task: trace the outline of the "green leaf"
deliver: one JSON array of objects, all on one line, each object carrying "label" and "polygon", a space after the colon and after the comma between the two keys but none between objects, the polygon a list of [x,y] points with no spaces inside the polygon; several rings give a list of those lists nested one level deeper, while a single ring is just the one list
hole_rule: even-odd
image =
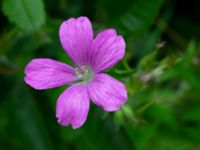
[{"label": "green leaf", "polygon": [[[20,148],[18,149],[41,150],[51,150],[53,147],[53,143],[50,139],[49,135],[46,129],[47,126],[45,126],[44,122],[41,117],[41,115],[34,100],[30,94],[29,91],[25,85],[25,84],[20,81],[19,80],[13,90],[10,94],[7,99],[10,103],[10,113],[12,117],[12,120],[10,120],[11,128],[13,131],[12,133],[15,138],[17,141],[18,145]],[[21,137],[19,138],[16,137]]]},{"label": "green leaf", "polygon": [[153,123],[155,124],[141,124],[138,126],[131,126],[126,124],[125,128],[124,126],[125,133],[126,131],[127,136],[131,142],[134,146],[136,150],[141,150],[144,145],[149,142],[151,138],[156,134],[157,130],[156,131],[157,127],[157,123]]},{"label": "green leaf", "polygon": [[192,106],[189,108],[188,109],[186,113],[183,117],[184,120],[189,121],[193,121],[200,122],[200,114],[199,116],[200,112],[200,107],[198,106]]},{"label": "green leaf", "polygon": [[42,0],[4,0],[3,3],[3,10],[4,14],[8,17],[9,21],[15,24],[20,28],[25,31],[35,31],[39,29],[45,22],[45,15],[44,6]]},{"label": "green leaf", "polygon": [[152,105],[146,112],[146,116],[147,115],[153,120],[156,122],[165,123],[163,124],[167,125],[171,127],[175,127],[176,126],[175,123],[174,112],[173,114],[172,108],[166,105],[162,104],[156,104]]},{"label": "green leaf", "polygon": [[127,82],[126,83],[127,90],[130,95],[132,95],[136,94],[142,89],[143,85],[142,81],[134,74],[133,75],[129,77]]},{"label": "green leaf", "polygon": [[125,30],[129,32],[141,32],[143,33],[147,31],[157,15],[164,1],[165,0],[153,0],[149,1],[143,0],[136,0],[133,5],[122,17],[122,28],[123,26]]},{"label": "green leaf", "polygon": [[72,142],[75,143],[76,148],[74,149],[83,150],[121,150],[132,149],[132,147],[128,140],[126,138],[122,131],[117,128],[116,127],[110,115],[107,116],[103,119],[102,120],[103,111],[94,111],[98,109],[92,109],[90,111],[89,115],[86,122],[85,123],[80,129],[76,130],[70,129],[71,127],[62,128],[63,137],[65,137],[65,138],[68,143]]},{"label": "green leaf", "polygon": [[149,141],[142,149],[143,150],[145,150],[152,146],[152,141],[157,141],[154,144],[154,150],[173,150],[171,149],[176,150],[192,150],[199,149],[199,145],[197,145],[193,146],[191,142],[192,141],[187,140],[180,136],[180,137],[177,136],[171,132],[170,133],[172,134],[168,135],[164,135],[162,132],[158,132],[156,136],[155,134],[155,137],[150,140]]},{"label": "green leaf", "polygon": [[199,135],[200,131],[199,125],[195,125],[197,126],[192,126],[183,128],[183,134],[188,137],[188,138],[193,140],[194,141],[198,142],[199,144],[200,138],[200,133]]},{"label": "green leaf", "polygon": [[156,63],[156,59],[158,51],[156,50],[153,51],[153,52],[148,55],[144,57],[143,58],[140,62],[139,65],[138,64],[140,70],[143,71],[148,71],[155,67],[157,62]]}]

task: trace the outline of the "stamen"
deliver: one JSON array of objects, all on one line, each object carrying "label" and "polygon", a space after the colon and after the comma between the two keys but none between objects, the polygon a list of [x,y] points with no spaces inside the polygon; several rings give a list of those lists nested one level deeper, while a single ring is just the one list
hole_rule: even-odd
[{"label": "stamen", "polygon": [[92,77],[93,79],[93,74],[92,70],[88,67],[87,66],[83,66],[81,67],[75,68],[76,74],[79,80],[80,80],[87,83],[87,82],[91,81]]}]

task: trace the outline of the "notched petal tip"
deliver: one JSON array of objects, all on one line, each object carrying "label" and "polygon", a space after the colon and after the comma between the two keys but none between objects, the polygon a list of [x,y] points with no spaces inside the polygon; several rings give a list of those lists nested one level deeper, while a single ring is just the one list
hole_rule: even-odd
[{"label": "notched petal tip", "polygon": [[120,82],[106,74],[101,73],[94,76],[93,80],[91,82],[88,86],[89,95],[90,95],[92,101],[97,105],[101,107],[106,111],[110,111],[109,112],[120,110],[121,105],[127,102],[127,93],[126,88],[124,84]]},{"label": "notched petal tip", "polygon": [[67,123],[62,119],[61,118],[63,117],[56,116],[57,120],[57,122],[61,125],[65,127],[66,126],[70,124],[68,123]]},{"label": "notched petal tip", "polygon": [[[84,126],[82,125],[86,122],[83,121],[78,123],[74,123],[74,121],[72,120],[67,119],[69,118],[63,117],[62,115],[60,116],[56,116],[57,120],[57,123],[64,127],[69,126],[67,125],[72,125],[70,126],[74,129],[80,128],[82,126]],[[86,120],[85,118],[84,120]]]},{"label": "notched petal tip", "polygon": [[71,123],[66,123],[65,119],[59,119],[63,117],[57,117],[57,120],[58,124],[59,124],[64,127],[69,126],[67,125],[72,125],[70,126],[74,129],[81,128],[79,127],[83,126],[84,122],[80,124],[73,124],[73,122]]},{"label": "notched petal tip", "polygon": [[90,63],[93,70],[97,73],[99,73],[110,68],[116,64],[117,63],[124,57],[126,44],[125,43],[124,39],[121,35],[117,35],[116,31],[113,29],[107,29],[97,34],[96,38],[93,40],[92,45],[91,47],[92,51],[90,54]]},{"label": "notched petal tip", "polygon": [[108,28],[98,33],[97,36],[107,37],[108,38],[113,36],[117,36],[117,31],[113,28]]},{"label": "notched petal tip", "polygon": [[88,17],[84,16],[81,16],[76,19],[81,22],[82,22],[86,21],[91,23]]},{"label": "notched petal tip", "polygon": [[72,18],[65,21],[61,24],[59,31],[59,37],[63,48],[69,57],[70,57],[74,64],[78,65],[76,66],[81,66],[85,64],[87,62],[86,55],[89,48],[93,39],[93,33],[92,26],[90,20],[86,17],[82,16],[84,17],[74,18]]},{"label": "notched petal tip", "polygon": [[83,23],[87,23],[91,24],[90,20],[86,17],[84,16],[80,16],[82,17],[75,18],[71,18],[62,22],[62,24],[60,26],[59,32],[62,32],[62,28],[66,26],[67,25],[75,26],[76,24]]},{"label": "notched petal tip", "polygon": [[72,67],[68,65],[58,61],[46,58],[37,58],[39,59],[34,59],[28,63],[26,67],[25,68],[25,75],[24,79],[26,83],[35,89],[41,90],[51,88],[57,87],[62,85],[70,83],[76,80],[76,76],[75,71]]},{"label": "notched petal tip", "polygon": [[65,126],[70,125],[75,129],[81,127],[84,123],[86,121],[89,109],[89,99],[87,91],[86,85],[80,84],[74,84],[63,92],[59,97],[57,103],[56,113],[57,121],[60,125]]}]

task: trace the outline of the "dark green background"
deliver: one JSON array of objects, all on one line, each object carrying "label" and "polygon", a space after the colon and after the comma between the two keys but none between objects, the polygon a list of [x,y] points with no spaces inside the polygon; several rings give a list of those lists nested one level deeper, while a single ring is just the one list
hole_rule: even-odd
[{"label": "dark green background", "polygon": [[[196,0],[104,0],[2,0],[0,3],[1,12],[0,10],[0,150],[98,150],[200,150],[200,46],[200,1]],[[58,96],[67,86],[41,91],[36,91],[24,83],[24,67],[32,58],[48,57],[71,64],[69,59],[63,50],[59,41],[58,32],[60,24],[67,18],[85,16],[89,17],[92,22],[95,34],[101,30],[107,28],[113,28],[117,29],[118,33],[123,35],[127,45],[125,58],[114,67],[106,72],[116,78],[125,83],[128,91],[128,102],[124,105],[120,111],[113,113],[108,113],[92,104],[90,110],[86,123],[79,129],[73,130],[71,126],[63,127],[57,124],[55,116],[55,107]]]}]

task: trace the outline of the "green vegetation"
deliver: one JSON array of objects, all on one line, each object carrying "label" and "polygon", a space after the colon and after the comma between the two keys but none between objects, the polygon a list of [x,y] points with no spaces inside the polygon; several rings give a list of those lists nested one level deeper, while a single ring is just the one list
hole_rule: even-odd
[{"label": "green vegetation", "polygon": [[[172,0],[85,0],[2,0],[0,3],[1,10],[0,17],[0,119],[0,150],[14,150],[106,150],[200,150],[200,33],[200,1]],[[115,28],[118,32],[124,36],[127,45],[125,58],[114,67],[106,72],[116,78],[125,83],[128,91],[128,102],[122,106],[122,110],[112,113],[108,113],[97,107],[92,104],[87,121],[80,129],[73,130],[71,126],[63,127],[58,124],[55,117],[55,108],[57,99],[59,95],[67,86],[41,91],[36,91],[24,83],[24,67],[31,59],[45,57],[51,58],[71,64],[70,60],[65,54],[59,41],[58,32],[60,24],[67,18],[85,16],[89,17],[93,24],[95,33],[106,28]]]}]

